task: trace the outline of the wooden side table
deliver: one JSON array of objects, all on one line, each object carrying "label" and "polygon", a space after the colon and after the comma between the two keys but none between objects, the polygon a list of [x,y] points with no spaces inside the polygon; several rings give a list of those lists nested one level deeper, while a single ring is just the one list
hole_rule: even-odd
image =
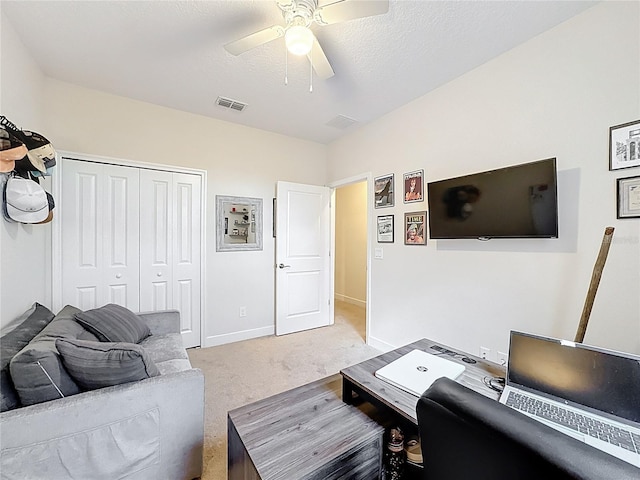
[{"label": "wooden side table", "polygon": [[381,478],[384,428],[356,408],[343,402],[341,398],[342,376],[335,375],[233,410],[228,413],[228,480],[329,480],[343,478],[367,480]]}]

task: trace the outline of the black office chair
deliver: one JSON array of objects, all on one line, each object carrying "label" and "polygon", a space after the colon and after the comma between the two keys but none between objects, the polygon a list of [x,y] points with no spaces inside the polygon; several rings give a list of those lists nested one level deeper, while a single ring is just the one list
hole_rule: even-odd
[{"label": "black office chair", "polygon": [[424,466],[424,480],[528,480],[557,479],[610,480],[640,480],[640,469],[557,431],[447,378],[440,378],[421,396],[417,404],[417,413]]}]

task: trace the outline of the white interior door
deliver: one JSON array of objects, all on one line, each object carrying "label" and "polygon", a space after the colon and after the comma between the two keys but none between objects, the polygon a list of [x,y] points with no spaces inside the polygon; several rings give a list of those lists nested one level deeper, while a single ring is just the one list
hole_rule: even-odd
[{"label": "white interior door", "polygon": [[139,205],[138,194],[139,178],[137,170],[124,167],[65,159],[61,193],[62,251],[62,305],[71,304],[83,310],[92,309],[107,303],[116,303],[135,311],[139,311],[139,267],[138,263],[139,237]]},{"label": "white interior door", "polygon": [[196,175],[142,169],[140,175],[140,200],[141,206],[140,229],[140,308],[143,312],[170,309],[179,310],[181,315],[181,330],[185,347],[200,346],[201,300],[201,262],[200,257],[201,227],[201,187],[200,176]]},{"label": "white interior door", "polygon": [[328,325],[332,323],[331,283],[330,230],[330,189],[326,187],[297,184],[277,181],[276,237],[276,335],[280,335]]}]

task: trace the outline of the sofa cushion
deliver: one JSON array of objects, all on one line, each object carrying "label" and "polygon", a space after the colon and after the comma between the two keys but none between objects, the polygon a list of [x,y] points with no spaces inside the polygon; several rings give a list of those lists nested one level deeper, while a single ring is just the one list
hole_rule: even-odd
[{"label": "sofa cushion", "polygon": [[53,312],[38,303],[34,303],[25,313],[9,324],[10,332],[0,337],[0,390],[1,394],[0,411],[4,411],[15,408],[19,406],[19,397],[12,382],[10,372],[10,360],[21,350],[46,326],[51,322],[54,317]]},{"label": "sofa cushion", "polygon": [[160,374],[155,365],[142,346],[130,343],[97,342],[69,339],[57,339],[56,346],[62,358],[63,363],[67,371],[82,388],[89,390],[115,385],[143,380]]},{"label": "sofa cushion", "polygon": [[82,311],[72,306],[66,306],[56,315],[54,319],[17,354],[13,357],[10,363],[11,378],[18,393],[22,405],[26,406],[75,394],[80,392],[79,388],[63,367],[54,341],[58,338],[78,338],[97,341],[97,337],[84,329],[81,325],[74,321],[74,316]]},{"label": "sofa cushion", "polygon": [[114,342],[137,343],[150,335],[150,330],[146,323],[135,314],[126,308],[116,304],[108,304],[99,308],[76,314],[75,319],[88,330],[97,336],[100,341],[107,342]]}]

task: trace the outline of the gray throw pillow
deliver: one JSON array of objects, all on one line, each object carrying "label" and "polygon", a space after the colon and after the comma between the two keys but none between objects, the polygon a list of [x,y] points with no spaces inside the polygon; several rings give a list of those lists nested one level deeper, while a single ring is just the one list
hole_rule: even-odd
[{"label": "gray throw pillow", "polygon": [[1,396],[0,411],[6,411],[20,406],[19,398],[10,375],[10,360],[21,350],[46,326],[53,320],[54,314],[47,308],[35,302],[32,307],[12,323],[13,329],[8,333],[0,338],[0,388]]},{"label": "gray throw pillow", "polygon": [[74,321],[74,315],[82,311],[72,306],[65,306],[45,328],[38,334],[18,353],[11,359],[10,366],[11,377],[23,407],[80,393],[80,389],[63,367],[55,343],[56,338],[79,338],[97,341],[97,337],[84,329],[81,325]]},{"label": "gray throw pillow", "polygon": [[95,342],[79,340],[63,339],[56,340],[56,346],[62,357],[63,365],[79,386],[87,390],[91,390],[146,379],[160,374],[157,368],[143,347],[139,345],[130,343]]},{"label": "gray throw pillow", "polygon": [[113,342],[138,343],[142,340],[150,335],[150,330],[146,323],[135,314],[126,308],[115,304],[108,304],[99,308],[79,313],[75,315],[75,319],[84,327],[97,336],[100,341],[107,342]]}]

